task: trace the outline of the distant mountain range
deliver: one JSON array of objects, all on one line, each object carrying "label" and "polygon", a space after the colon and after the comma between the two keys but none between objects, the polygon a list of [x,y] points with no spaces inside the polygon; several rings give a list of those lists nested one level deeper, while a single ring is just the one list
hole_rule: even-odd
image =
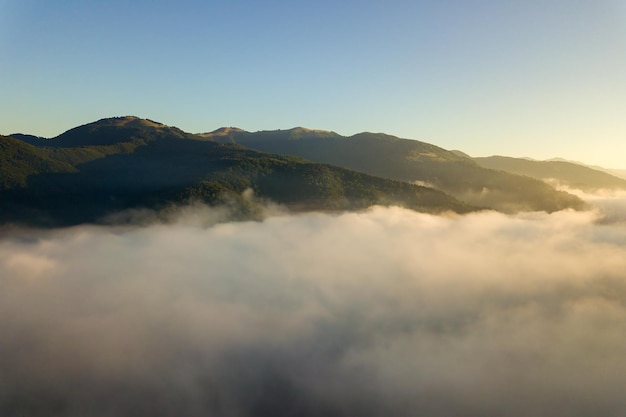
[{"label": "distant mountain range", "polygon": [[626,170],[620,169],[608,169],[596,168],[603,170],[603,171],[620,178],[626,179]]},{"label": "distant mountain range", "polygon": [[[25,134],[0,136],[0,222],[52,226],[96,222],[128,209],[147,208],[165,212],[178,205],[197,201],[213,205],[228,204],[242,218],[255,218],[262,203],[270,201],[282,204],[293,210],[338,210],[361,209],[375,204],[403,206],[425,212],[453,211],[460,214],[486,207],[502,211],[581,209],[586,204],[576,196],[557,190],[539,179],[550,178],[581,188],[585,186],[624,187],[626,181],[585,167],[575,166],[588,171],[579,171],[571,167],[534,174],[521,170],[519,162],[492,158],[472,158],[460,151],[449,151],[428,143],[381,134],[365,133],[344,137],[332,132],[299,128],[272,131],[248,132],[235,128],[222,128],[209,133],[193,134],[151,120],[129,116],[104,119],[71,129],[55,138],[47,139]],[[249,197],[250,191],[257,197],[253,201]]]},{"label": "distant mountain range", "polygon": [[585,191],[595,191],[603,189],[609,190],[626,189],[626,179],[620,178],[605,171],[603,171],[579,164],[561,160],[538,161],[520,158],[514,158],[502,156],[473,158],[481,166],[492,169],[505,171],[520,175],[524,175],[541,180],[550,182]]},{"label": "distant mountain range", "polygon": [[434,187],[470,204],[508,212],[527,210],[557,211],[566,208],[580,208],[584,203],[573,195],[557,191],[543,181],[502,171],[484,168],[460,151],[452,152],[428,143],[377,133],[362,133],[349,137],[344,137],[333,132],[295,128],[288,130],[264,131],[252,133],[234,129],[221,129],[200,135],[220,142],[236,144],[266,152],[299,156],[316,162],[330,164],[381,177]]},{"label": "distant mountain range", "polygon": [[546,161],[558,161],[572,163],[576,165],[581,165],[591,169],[601,171],[613,176],[620,177],[618,178],[626,179],[626,169],[616,169],[606,168],[598,166],[585,164],[581,162],[568,160],[561,158],[553,158]]}]

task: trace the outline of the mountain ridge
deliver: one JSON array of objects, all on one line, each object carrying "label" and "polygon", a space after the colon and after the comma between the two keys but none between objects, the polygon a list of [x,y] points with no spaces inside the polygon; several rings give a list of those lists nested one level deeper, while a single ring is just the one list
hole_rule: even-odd
[{"label": "mountain ridge", "polygon": [[[4,183],[0,190],[0,223],[15,222],[43,226],[54,226],[96,222],[112,214],[135,208],[146,208],[162,211],[176,205],[198,202],[214,205],[227,203],[242,218],[255,218],[263,202],[270,201],[282,204],[293,210],[346,210],[361,209],[374,205],[400,205],[420,211],[466,213],[477,208],[434,189],[372,176],[344,168],[312,162],[296,157],[264,153],[234,144],[222,143],[151,121],[128,117],[104,119],[68,130],[49,142],[50,146],[34,146],[11,137],[0,137],[0,144],[14,149],[2,162],[2,169],[20,174],[18,180]],[[255,203],[243,197],[250,190],[259,197]],[[9,155],[22,155],[28,163],[22,164],[21,159]],[[43,168],[26,170],[30,166]]]},{"label": "mountain ridge", "polygon": [[524,175],[548,182],[556,182],[560,185],[591,192],[604,189],[613,190],[626,190],[626,180],[606,172],[582,164],[561,159],[554,159],[541,161],[524,158],[517,158],[496,155],[488,157],[472,158],[481,165],[487,168],[505,171],[519,175]]},{"label": "mountain ridge", "polygon": [[292,129],[254,132],[232,132],[227,138],[215,136],[214,140],[237,144],[261,151],[279,154],[294,155],[317,162],[339,166],[376,176],[413,183],[428,184],[471,204],[506,212],[525,210],[537,210],[556,211],[566,208],[582,208],[585,204],[573,195],[558,191],[542,181],[532,178],[484,168],[467,156],[424,142],[385,134],[362,132],[346,138],[333,132],[311,134],[302,130],[295,134]]}]

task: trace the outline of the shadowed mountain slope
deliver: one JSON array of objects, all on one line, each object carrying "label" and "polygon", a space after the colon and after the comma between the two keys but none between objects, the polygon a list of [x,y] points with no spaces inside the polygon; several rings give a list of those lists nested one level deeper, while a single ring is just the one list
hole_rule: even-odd
[{"label": "shadowed mountain slope", "polygon": [[41,137],[33,135],[19,133],[15,133],[10,135],[9,136],[35,146],[47,146],[47,143],[48,139]]},{"label": "shadowed mountain slope", "polygon": [[2,171],[12,172],[14,180],[6,181],[0,193],[0,222],[21,222],[40,225],[63,225],[97,221],[102,218],[132,208],[147,208],[165,210],[174,205],[198,201],[210,204],[228,203],[240,212],[242,218],[254,217],[260,207],[247,197],[249,189],[259,198],[278,202],[296,210],[333,210],[360,209],[376,204],[396,204],[422,211],[435,212],[447,211],[466,212],[474,208],[440,191],[292,157],[267,154],[231,144],[224,144],[147,120],[127,117],[102,120],[73,129],[47,142],[51,146],[37,147],[3,136],[1,143],[9,149],[2,161]]},{"label": "shadowed mountain slope", "polygon": [[507,212],[523,210],[536,210],[555,211],[567,208],[581,208],[585,205],[578,197],[558,191],[541,181],[531,178],[485,168],[458,152],[448,151],[434,145],[414,140],[403,139],[384,134],[362,133],[347,138],[332,132],[296,128],[289,130],[263,131],[254,133],[231,130],[226,136],[208,133],[202,136],[223,142],[236,143],[260,151],[299,156],[317,162],[340,166],[373,175],[407,182],[431,185],[471,204],[488,207]]},{"label": "shadowed mountain slope", "polygon": [[27,183],[27,178],[34,175],[61,172],[77,172],[76,168],[66,162],[57,159],[51,156],[47,150],[36,147],[13,137],[3,136],[0,135],[0,191],[20,187],[25,187]]}]

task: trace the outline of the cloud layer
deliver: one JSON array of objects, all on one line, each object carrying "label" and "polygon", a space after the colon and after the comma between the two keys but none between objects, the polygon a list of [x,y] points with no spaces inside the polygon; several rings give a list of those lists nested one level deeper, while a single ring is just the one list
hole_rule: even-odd
[{"label": "cloud layer", "polygon": [[460,216],[432,216],[397,208],[375,208],[366,212],[270,217],[261,222],[226,223],[200,228],[202,218],[216,218],[209,209],[199,209],[179,223],[138,228],[81,227],[50,232],[20,231],[0,241],[0,416],[237,416],[538,416],[619,416],[625,414],[626,358],[626,224],[595,213],[567,212],[510,216],[489,212]]}]

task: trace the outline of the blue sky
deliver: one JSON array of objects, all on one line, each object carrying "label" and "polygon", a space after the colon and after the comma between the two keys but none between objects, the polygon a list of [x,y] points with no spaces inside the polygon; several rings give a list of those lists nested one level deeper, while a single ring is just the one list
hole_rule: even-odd
[{"label": "blue sky", "polygon": [[336,131],[344,136],[364,131],[383,132],[464,151],[474,156],[502,154],[543,159],[557,156],[613,168],[626,168],[626,3],[622,0],[563,0],[299,1],[183,0],[175,1],[0,0],[0,134],[23,132],[52,137],[72,127],[106,117],[130,114],[150,118],[192,132],[210,131],[222,126],[235,126],[251,131],[302,126]]}]

